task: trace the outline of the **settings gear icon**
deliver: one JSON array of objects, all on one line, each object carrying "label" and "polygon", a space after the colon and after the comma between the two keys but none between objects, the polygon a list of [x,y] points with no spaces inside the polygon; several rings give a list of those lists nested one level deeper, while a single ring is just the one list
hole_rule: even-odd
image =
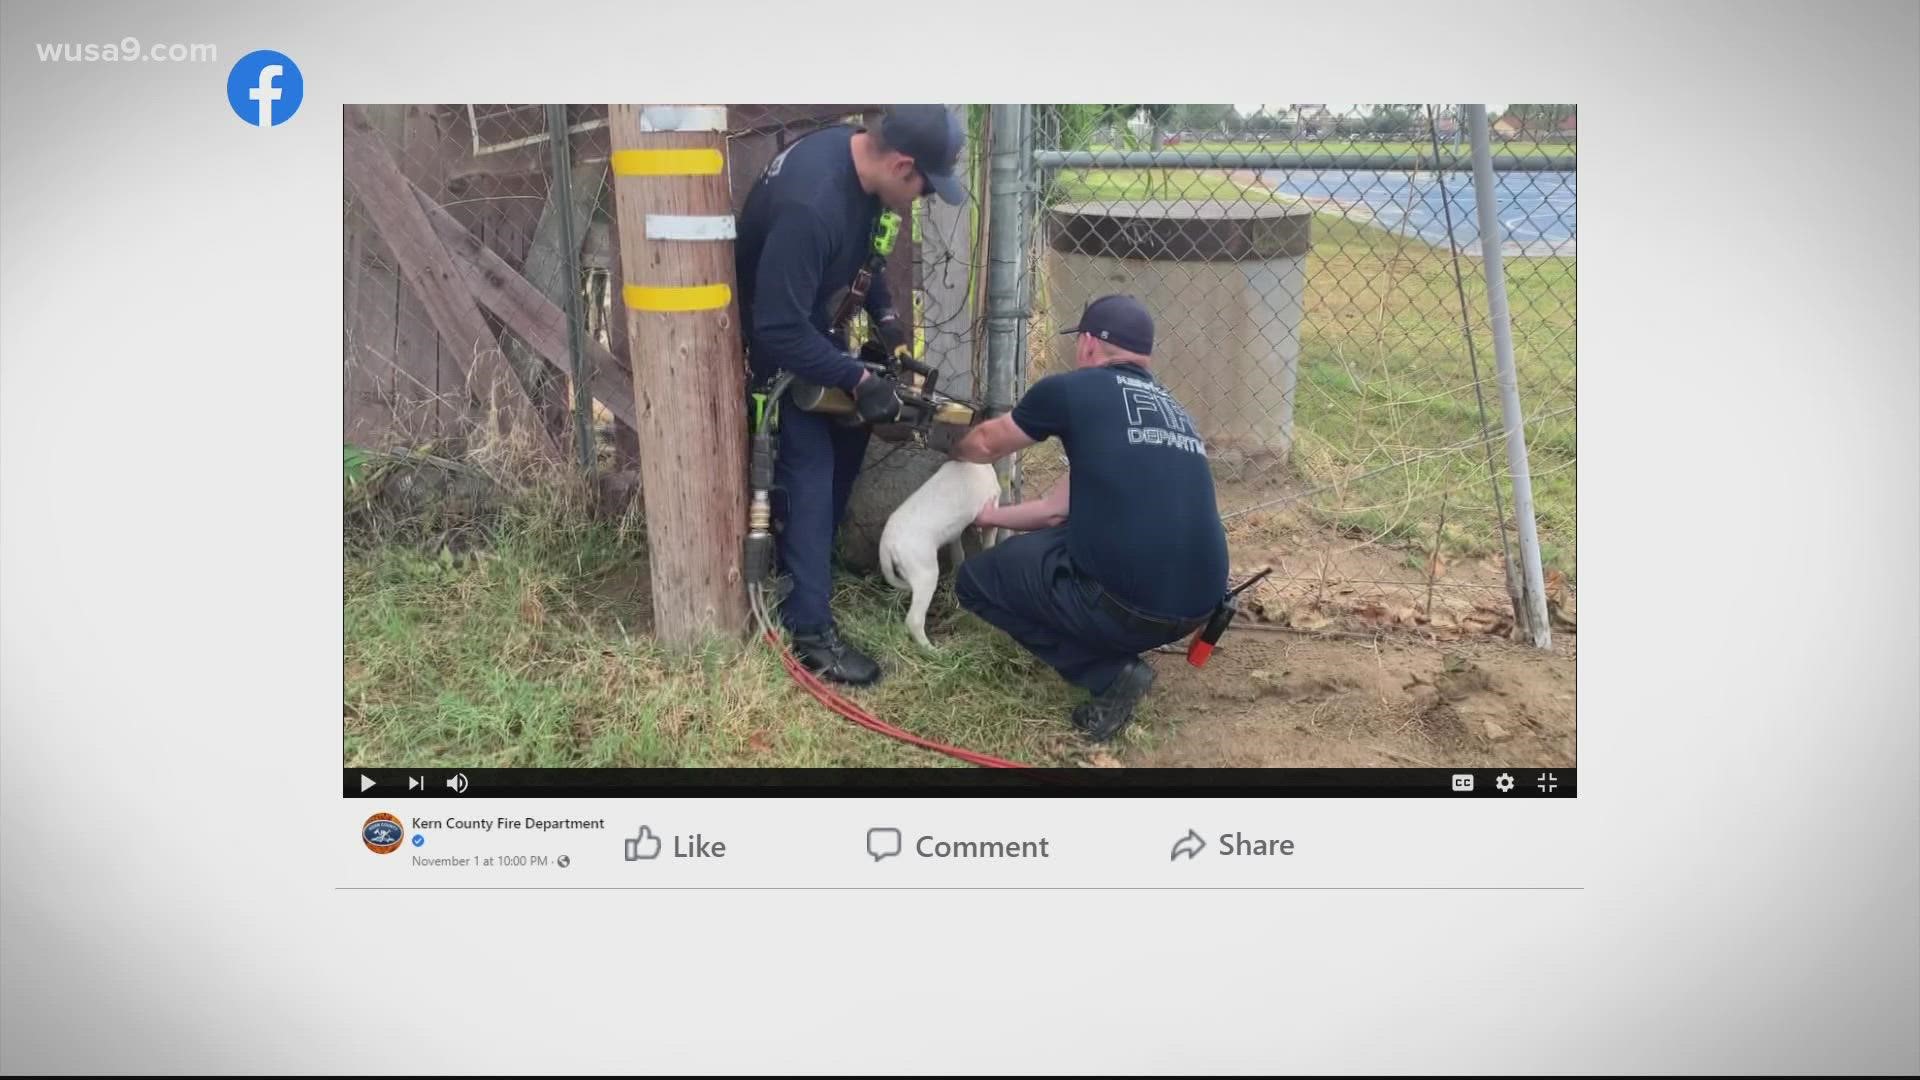
[{"label": "settings gear icon", "polygon": [[1496,786],[1499,791],[1503,793],[1511,792],[1515,786],[1515,780],[1510,774],[1502,773],[1496,779]]}]

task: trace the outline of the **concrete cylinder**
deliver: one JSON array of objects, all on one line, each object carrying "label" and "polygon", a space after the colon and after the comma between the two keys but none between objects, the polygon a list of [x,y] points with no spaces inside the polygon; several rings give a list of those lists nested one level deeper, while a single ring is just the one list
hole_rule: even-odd
[{"label": "concrete cylinder", "polygon": [[[1200,430],[1215,464],[1236,469],[1284,462],[1290,451],[1312,209],[1282,202],[1136,201],[1058,205],[1047,214],[1047,293],[1055,328],[1071,326],[1090,299],[1112,293],[1131,294],[1145,303],[1156,319],[1153,373],[1182,402]],[[1053,371],[1071,368],[1073,339],[1055,336]]]}]

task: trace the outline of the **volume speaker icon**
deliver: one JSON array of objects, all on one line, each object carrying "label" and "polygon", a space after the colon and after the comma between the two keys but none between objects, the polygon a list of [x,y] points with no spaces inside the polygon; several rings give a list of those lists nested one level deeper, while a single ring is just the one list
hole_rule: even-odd
[{"label": "volume speaker icon", "polygon": [[463,773],[450,778],[446,782],[446,787],[458,794],[464,794],[469,785],[468,780]]}]

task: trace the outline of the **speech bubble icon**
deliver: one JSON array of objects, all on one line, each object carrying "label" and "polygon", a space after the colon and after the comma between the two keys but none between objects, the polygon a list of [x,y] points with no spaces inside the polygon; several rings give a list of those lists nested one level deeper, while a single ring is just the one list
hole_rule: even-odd
[{"label": "speech bubble icon", "polygon": [[897,828],[885,827],[876,827],[868,829],[866,850],[876,862],[888,857],[899,855],[902,849],[901,833]]}]

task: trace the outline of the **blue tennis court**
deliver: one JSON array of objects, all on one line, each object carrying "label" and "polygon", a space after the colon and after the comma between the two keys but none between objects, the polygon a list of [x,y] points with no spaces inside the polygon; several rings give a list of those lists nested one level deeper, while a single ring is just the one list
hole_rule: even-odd
[{"label": "blue tennis court", "polygon": [[[1465,251],[1478,251],[1479,228],[1470,172],[1380,172],[1345,170],[1268,170],[1262,179],[1277,192],[1301,197],[1323,209],[1343,211],[1353,218],[1394,233],[1416,236],[1434,245],[1447,244],[1444,200],[1451,208],[1454,239]],[[1576,173],[1510,172],[1496,174],[1497,214],[1505,232],[1506,254],[1529,257],[1575,254]]]}]

